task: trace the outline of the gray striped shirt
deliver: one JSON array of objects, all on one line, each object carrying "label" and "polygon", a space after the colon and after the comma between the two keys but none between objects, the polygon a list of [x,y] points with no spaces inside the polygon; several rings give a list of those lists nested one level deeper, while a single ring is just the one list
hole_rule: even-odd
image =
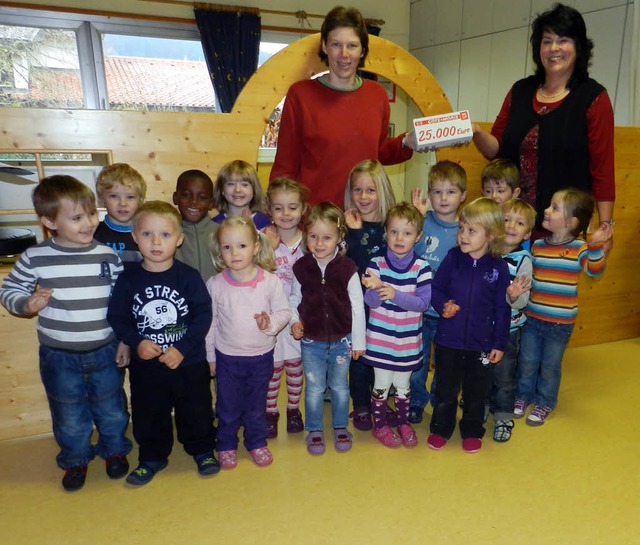
[{"label": "gray striped shirt", "polygon": [[38,337],[41,344],[54,348],[76,351],[91,351],[105,345],[115,337],[106,319],[109,298],[116,280],[123,269],[122,261],[111,248],[93,241],[91,245],[83,248],[73,248],[58,246],[50,238],[26,250],[3,282],[0,291],[0,301],[11,313],[26,316],[26,302],[37,287],[54,290],[48,305],[39,312],[37,324]]}]

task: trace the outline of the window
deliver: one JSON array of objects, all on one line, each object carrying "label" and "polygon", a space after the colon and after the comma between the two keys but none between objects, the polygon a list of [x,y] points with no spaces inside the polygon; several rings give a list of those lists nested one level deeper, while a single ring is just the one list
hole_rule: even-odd
[{"label": "window", "polygon": [[[160,22],[144,20],[0,7],[3,23],[0,27],[0,107],[84,108],[97,109],[212,112],[216,110],[216,98],[204,57],[196,25]],[[273,33],[261,43],[259,65],[298,36]]]}]

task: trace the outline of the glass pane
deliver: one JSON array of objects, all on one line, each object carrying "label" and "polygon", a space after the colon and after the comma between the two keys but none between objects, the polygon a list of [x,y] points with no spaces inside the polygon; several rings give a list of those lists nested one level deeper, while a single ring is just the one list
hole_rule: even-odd
[{"label": "glass pane", "polygon": [[83,97],[75,32],[66,30],[0,25],[0,106],[20,107],[69,108],[83,108]]},{"label": "glass pane", "polygon": [[200,43],[189,40],[103,34],[103,46],[109,105],[110,109],[125,110],[168,111],[215,111],[215,95]]}]

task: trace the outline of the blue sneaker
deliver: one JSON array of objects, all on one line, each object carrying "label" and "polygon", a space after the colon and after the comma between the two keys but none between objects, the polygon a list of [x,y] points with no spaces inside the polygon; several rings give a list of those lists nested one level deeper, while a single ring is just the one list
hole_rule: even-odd
[{"label": "blue sneaker", "polygon": [[163,461],[140,462],[137,468],[132,471],[126,478],[126,482],[132,485],[139,486],[145,485],[153,479],[156,473],[167,467],[169,461],[165,460]]},{"label": "blue sneaker", "polygon": [[210,476],[219,473],[220,469],[220,465],[213,452],[193,456],[194,461],[196,462],[198,474],[201,476]]}]

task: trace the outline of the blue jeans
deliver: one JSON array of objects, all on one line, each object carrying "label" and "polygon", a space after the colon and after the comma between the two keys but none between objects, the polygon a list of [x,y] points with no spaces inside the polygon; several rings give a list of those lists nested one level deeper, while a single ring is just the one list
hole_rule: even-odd
[{"label": "blue jeans", "polygon": [[[116,341],[96,350],[84,352],[74,352],[40,346],[40,372],[50,407],[54,435],[61,450],[57,457],[58,466],[64,469],[87,464],[97,455],[105,459],[113,455],[125,455],[131,450],[132,442],[124,436],[128,421],[128,415],[124,408],[121,377],[115,362]],[[100,436],[95,447],[90,443],[94,423]]]},{"label": "blue jeans", "polygon": [[425,314],[424,313],[423,320],[422,337],[423,341],[424,351],[423,363],[421,368],[412,372],[410,381],[411,395],[411,408],[425,409],[430,400],[434,403],[433,396],[433,384],[431,395],[427,389],[426,384],[430,365],[431,349],[432,345],[437,329],[439,318]]},{"label": "blue jeans", "polygon": [[309,431],[323,431],[324,394],[327,384],[330,388],[331,394],[332,428],[346,428],[348,421],[349,395],[349,389],[347,377],[351,358],[351,335],[336,342],[319,342],[304,337],[301,341],[301,350],[305,379],[305,429]]},{"label": "blue jeans", "polygon": [[494,414],[495,420],[509,420],[513,418],[513,414],[516,388],[516,367],[520,341],[521,327],[510,331],[510,336],[509,343],[500,362],[491,366],[492,383],[490,403]]},{"label": "blue jeans", "polygon": [[517,389],[516,398],[531,403],[553,409],[557,405],[557,401],[561,378],[561,364],[563,355],[575,324],[562,324],[544,321],[529,317],[522,330],[517,370]]}]

